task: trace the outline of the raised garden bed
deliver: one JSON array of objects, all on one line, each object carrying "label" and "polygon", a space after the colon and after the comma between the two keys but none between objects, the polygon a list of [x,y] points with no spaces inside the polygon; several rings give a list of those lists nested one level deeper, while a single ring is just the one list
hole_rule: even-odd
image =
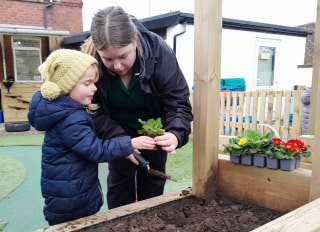
[{"label": "raised garden bed", "polygon": [[[131,205],[131,210],[136,207],[138,203],[133,204],[108,211],[82,219],[46,228],[40,231],[86,231],[90,232],[115,231],[119,232],[136,231],[184,231],[188,232],[199,231],[239,231],[243,232],[250,231],[275,219],[284,214],[241,201],[225,197],[225,194],[218,194],[214,199],[206,201],[202,199],[191,196],[189,190],[183,190],[180,194],[180,198],[173,201],[164,202],[151,208],[147,208],[123,216],[121,212],[127,212]],[[140,202],[141,205],[148,204],[152,201],[158,202],[163,196]],[[112,216],[118,216],[113,219]],[[182,196],[187,193],[186,197]],[[167,194],[169,196],[174,194]]]},{"label": "raised garden bed", "polygon": [[[132,231],[152,231],[148,226],[148,221],[159,231],[178,231],[188,231],[186,227],[182,228],[176,227],[185,223],[185,226],[194,224],[189,231],[200,231],[193,228],[207,228],[208,231],[215,231],[208,228],[221,221],[225,228],[232,225],[235,229],[234,221],[244,225],[249,230],[246,230],[243,226],[241,230],[231,230],[234,231],[249,231],[253,229],[253,224],[257,224],[255,228],[268,222],[281,215],[289,212],[307,204],[309,200],[309,194],[311,170],[301,168],[288,172],[266,168],[252,167],[230,163],[228,155],[219,155],[219,168],[218,189],[224,192],[225,198],[218,198],[212,201],[209,201],[205,203],[201,200],[190,197],[192,193],[187,190],[172,193],[110,210],[78,220],[38,230],[37,232],[64,231],[106,231],[106,227],[110,232],[112,228],[120,228],[114,231],[129,231],[128,226],[132,227]],[[254,222],[251,224],[244,223],[245,217]],[[200,217],[199,224],[195,225],[194,218]],[[145,226],[142,229],[137,227],[133,228],[133,225]],[[166,214],[170,215],[169,219],[165,219]],[[170,217],[180,224],[175,224]],[[218,218],[213,218],[218,214]],[[261,217],[266,219],[264,222]],[[225,231],[221,229],[216,231]]]}]

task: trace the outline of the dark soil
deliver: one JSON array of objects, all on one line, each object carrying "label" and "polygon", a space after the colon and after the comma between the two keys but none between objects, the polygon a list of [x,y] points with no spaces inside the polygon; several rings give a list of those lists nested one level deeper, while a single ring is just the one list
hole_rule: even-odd
[{"label": "dark soil", "polygon": [[103,227],[109,231],[122,232],[156,232],[160,231],[173,232],[181,231],[186,232],[210,231],[225,232],[243,232],[250,231],[275,219],[284,214],[251,204],[221,196],[218,193],[215,199],[206,202],[202,199],[197,198],[193,196],[185,198],[143,211],[132,215],[117,219],[106,224]]}]

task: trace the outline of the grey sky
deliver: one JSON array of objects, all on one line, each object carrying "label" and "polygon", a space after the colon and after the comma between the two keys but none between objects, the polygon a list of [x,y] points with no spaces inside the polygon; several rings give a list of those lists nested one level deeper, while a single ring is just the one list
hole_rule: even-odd
[{"label": "grey sky", "polygon": [[[288,26],[296,26],[316,21],[316,16],[317,0],[234,0],[222,0],[222,16],[228,18],[252,21]],[[101,9],[111,5],[120,5],[129,13],[136,16],[138,19],[179,10],[182,12],[190,13],[194,13],[194,0],[124,0],[83,0],[83,24],[84,31],[90,29],[91,20],[93,15],[99,8]]]}]

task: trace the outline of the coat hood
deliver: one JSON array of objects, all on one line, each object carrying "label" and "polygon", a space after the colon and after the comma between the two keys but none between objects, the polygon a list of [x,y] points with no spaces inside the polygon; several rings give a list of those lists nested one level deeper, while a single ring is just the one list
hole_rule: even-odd
[{"label": "coat hood", "polygon": [[40,90],[34,94],[29,109],[28,118],[31,125],[40,131],[48,130],[54,126],[58,122],[67,117],[75,111],[81,109],[85,110],[85,107],[78,103],[68,97],[61,95],[54,101],[50,101],[42,97]]}]

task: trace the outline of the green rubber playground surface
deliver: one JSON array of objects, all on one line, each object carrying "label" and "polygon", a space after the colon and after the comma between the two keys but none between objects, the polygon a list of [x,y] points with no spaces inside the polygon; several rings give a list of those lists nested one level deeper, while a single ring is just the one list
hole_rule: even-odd
[{"label": "green rubber playground surface", "polygon": [[[41,195],[40,183],[41,167],[41,146],[43,139],[43,135],[28,135],[26,136],[20,136],[0,137],[0,166],[9,160],[12,167],[5,169],[10,171],[3,174],[0,167],[0,189],[12,185],[6,182],[14,182],[10,176],[11,169],[11,176],[17,175],[16,186],[11,187],[12,189],[3,194],[3,198],[0,201],[0,232],[28,232],[49,226],[45,220],[42,212],[44,201]],[[187,145],[177,151],[175,155],[168,157],[167,168],[167,173],[178,180],[179,182],[167,181],[165,188],[165,193],[175,192],[192,186],[192,139]],[[108,172],[107,164],[99,164],[99,177],[104,195],[106,197],[106,179]],[[22,170],[22,174],[26,173],[26,178],[21,177],[21,175],[14,174],[17,168]],[[107,210],[106,200],[100,212]]]}]

